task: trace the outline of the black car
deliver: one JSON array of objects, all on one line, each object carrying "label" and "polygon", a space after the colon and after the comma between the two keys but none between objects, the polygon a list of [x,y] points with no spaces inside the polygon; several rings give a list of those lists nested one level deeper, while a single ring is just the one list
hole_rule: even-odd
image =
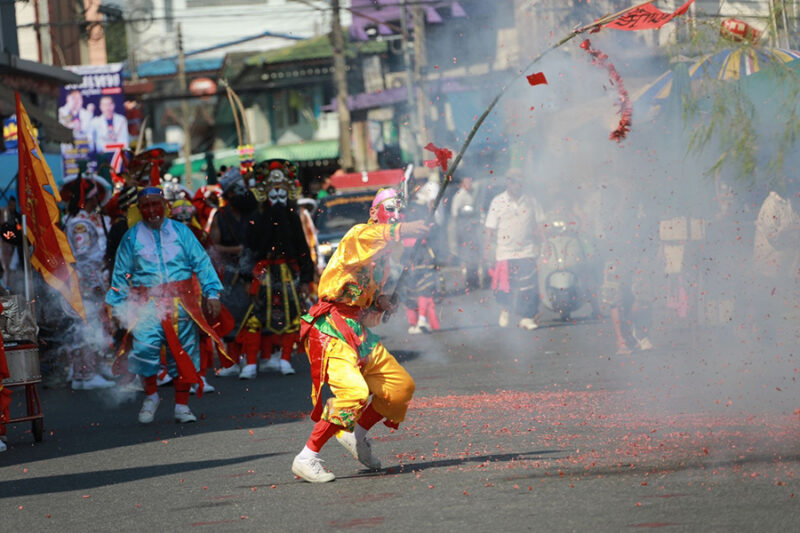
[{"label": "black car", "polygon": [[372,201],[375,195],[375,191],[363,191],[341,192],[320,199],[314,217],[314,222],[318,232],[319,253],[327,262],[335,250],[342,238],[354,225],[367,222]]}]

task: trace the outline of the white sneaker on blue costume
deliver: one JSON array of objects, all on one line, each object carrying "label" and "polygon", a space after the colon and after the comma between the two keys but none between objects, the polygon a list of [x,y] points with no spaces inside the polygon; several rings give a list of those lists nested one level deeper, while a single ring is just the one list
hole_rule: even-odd
[{"label": "white sneaker on blue costume", "polygon": [[143,424],[148,424],[153,422],[155,413],[160,403],[160,399],[157,393],[149,396],[146,396],[138,417],[138,421]]},{"label": "white sneaker on blue costume", "polygon": [[1,439],[0,441],[0,452],[3,452],[7,450],[7,445]]},{"label": "white sneaker on blue costume", "polygon": [[196,422],[197,420],[196,416],[193,414],[187,405],[176,404],[174,410],[174,418],[176,422],[183,423],[189,423]]}]

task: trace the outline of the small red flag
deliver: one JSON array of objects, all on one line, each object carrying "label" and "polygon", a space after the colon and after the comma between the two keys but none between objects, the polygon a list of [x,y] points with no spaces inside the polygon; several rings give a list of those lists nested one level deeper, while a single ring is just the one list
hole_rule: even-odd
[{"label": "small red flag", "polygon": [[547,80],[543,72],[540,72],[529,75],[526,77],[530,85],[534,86],[542,84],[548,84]]},{"label": "small red flag", "polygon": [[625,31],[635,31],[661,28],[673,19],[686,13],[694,0],[689,0],[675,11],[671,13],[666,13],[649,4],[640,7],[631,11],[609,23],[603,26],[607,28]]},{"label": "small red flag", "polygon": [[440,165],[444,172],[447,172],[448,164],[449,160],[453,158],[453,153],[451,150],[444,148],[440,148],[436,146],[432,142],[425,146],[425,149],[434,153],[437,159],[433,160],[428,160],[424,161],[425,166],[429,168],[435,168]]}]

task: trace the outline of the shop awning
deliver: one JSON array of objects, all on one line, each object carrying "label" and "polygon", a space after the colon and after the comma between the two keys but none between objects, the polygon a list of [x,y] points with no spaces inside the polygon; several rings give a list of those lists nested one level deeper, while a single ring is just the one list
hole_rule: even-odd
[{"label": "shop awning", "polygon": [[273,145],[256,148],[255,155],[256,162],[271,159],[286,159],[296,163],[298,162],[311,161],[330,159],[336,159],[339,155],[339,142],[337,138],[332,140],[312,141],[287,145]]},{"label": "shop awning", "polygon": [[[332,140],[313,141],[284,145],[261,145],[255,147],[255,161],[258,162],[270,159],[287,159],[295,163],[324,160],[337,159],[339,155],[339,142],[336,138]],[[214,152],[214,165],[218,168],[222,165],[239,166],[239,156],[236,148],[219,149]],[[204,154],[195,154],[190,157],[192,174],[206,174],[206,160]],[[183,176],[185,171],[184,158],[177,158],[167,172],[174,176]]]}]

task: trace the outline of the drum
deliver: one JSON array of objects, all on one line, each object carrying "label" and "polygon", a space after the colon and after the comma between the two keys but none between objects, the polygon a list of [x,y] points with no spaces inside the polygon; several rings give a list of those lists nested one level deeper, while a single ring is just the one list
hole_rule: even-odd
[{"label": "drum", "polygon": [[34,345],[28,344],[29,345],[9,346],[5,347],[5,351],[10,377],[2,381],[4,385],[19,385],[38,382],[41,382],[41,377],[38,348]]}]

